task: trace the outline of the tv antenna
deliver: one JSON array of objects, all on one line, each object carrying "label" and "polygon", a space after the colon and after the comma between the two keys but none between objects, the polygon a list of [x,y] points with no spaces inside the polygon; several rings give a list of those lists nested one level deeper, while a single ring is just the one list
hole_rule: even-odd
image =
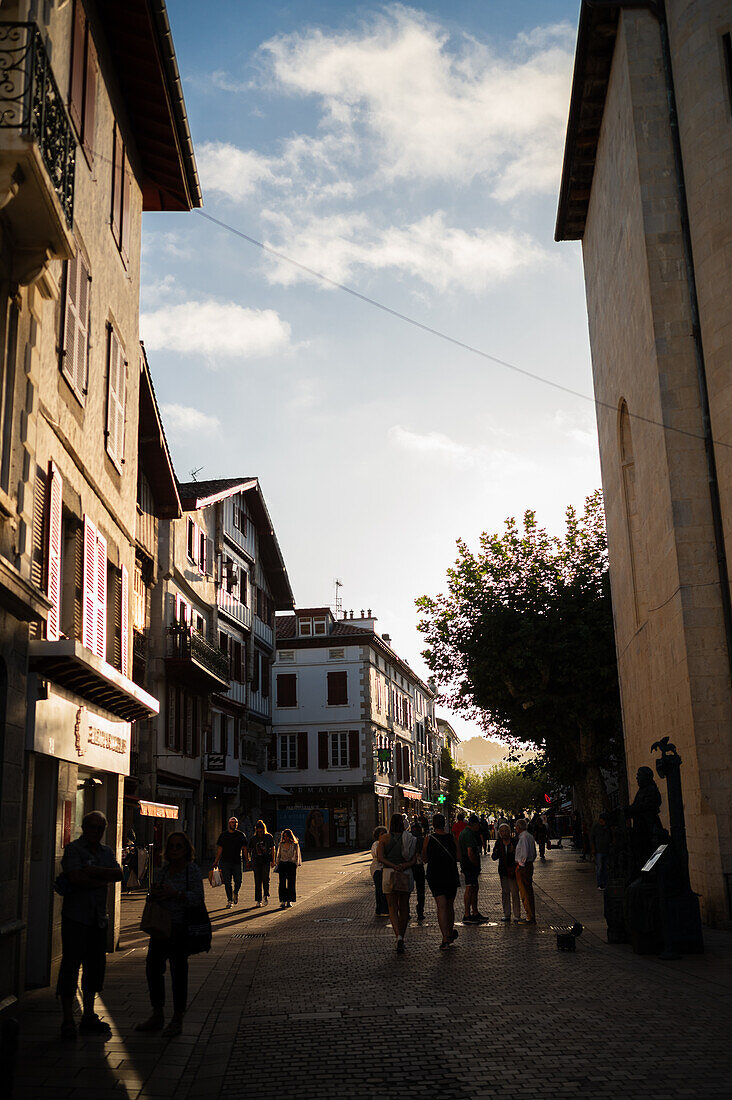
[{"label": "tv antenna", "polygon": [[204,466],[199,466],[201,467],[194,468],[190,470],[190,475],[192,480],[195,481],[197,480],[197,475],[203,470]]},{"label": "tv antenna", "polygon": [[340,590],[343,586],[343,582],[340,579],[336,578],[334,582],[335,588],[335,603],[334,607],[335,613],[335,617],[338,618],[342,615],[342,598],[340,594]]}]

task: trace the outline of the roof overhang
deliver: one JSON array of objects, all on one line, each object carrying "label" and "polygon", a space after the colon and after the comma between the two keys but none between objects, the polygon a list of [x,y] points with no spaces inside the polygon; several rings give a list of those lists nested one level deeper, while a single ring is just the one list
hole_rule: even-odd
[{"label": "roof overhang", "polygon": [[0,605],[9,611],[18,619],[25,622],[45,622],[52,605],[45,595],[33,586],[7,559],[0,555]]},{"label": "roof overhang", "polygon": [[135,721],[155,716],[159,713],[159,702],[131,680],[125,677],[114,667],[101,659],[74,639],[64,639],[59,641],[31,640],[29,646],[30,668],[44,678],[126,721]]},{"label": "roof overhang", "polygon": [[139,425],[138,434],[140,462],[153,494],[157,517],[165,519],[179,519],[182,513],[176,479],[153,387],[145,350],[143,345],[139,401]]},{"label": "roof overhang", "polygon": [[109,49],[129,115],[137,148],[141,158],[143,209],[148,211],[185,210],[202,206],[202,198],[189,126],[165,0],[127,0],[123,3],[107,1],[96,6],[98,15],[105,32]]},{"label": "roof overhang", "polygon": [[182,487],[181,496],[183,511],[195,511],[212,505],[257,486],[257,478],[248,478],[228,485],[224,488],[213,493],[198,495],[190,493],[190,483]]},{"label": "roof overhang", "polygon": [[612,3],[583,0],[580,15],[567,129],[555,235],[557,241],[583,239],[592,186],[596,156],[613,58],[621,8],[652,8],[654,3],[640,0]]}]

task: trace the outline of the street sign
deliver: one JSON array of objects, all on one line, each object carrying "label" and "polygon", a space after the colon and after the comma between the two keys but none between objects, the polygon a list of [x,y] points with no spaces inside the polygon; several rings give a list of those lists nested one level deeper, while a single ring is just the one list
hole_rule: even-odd
[{"label": "street sign", "polygon": [[223,754],[217,753],[208,753],[206,756],[206,771],[221,771],[225,770],[225,758]]}]

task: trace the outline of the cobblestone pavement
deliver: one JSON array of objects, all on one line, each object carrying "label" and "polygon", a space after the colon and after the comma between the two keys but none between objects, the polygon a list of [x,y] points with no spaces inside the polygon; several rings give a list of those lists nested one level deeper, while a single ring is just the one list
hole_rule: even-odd
[{"label": "cobblestone pavement", "polygon": [[[190,1005],[183,1035],[173,1040],[135,1035],[134,1024],[147,1010],[143,937],[136,930],[142,901],[127,900],[123,951],[110,959],[102,1012],[114,1027],[111,1042],[80,1038],[73,1047],[58,1040],[58,1007],[48,990],[24,998],[16,1100],[178,1097],[241,1100],[295,1097],[316,1100],[347,1097],[410,1100],[531,1100],[541,1097],[629,1100],[732,1099],[729,1021],[732,1016],[732,934],[708,932],[706,955],[673,962],[634,956],[627,947],[609,947],[602,938],[601,899],[590,864],[579,864],[573,852],[554,852],[536,871],[538,926],[501,925],[495,864],[484,863],[480,904],[491,923],[462,928],[455,949],[441,953],[434,907],[428,896],[426,924],[409,926],[406,955],[397,957],[388,923],[373,917],[373,894],[366,855],[346,854],[306,864],[299,876],[300,901],[292,910],[220,909],[223,891],[207,892],[216,930],[212,953],[191,959]],[[552,928],[577,916],[587,925],[574,954],[558,953]],[[250,905],[251,879],[243,888],[244,907]]]}]

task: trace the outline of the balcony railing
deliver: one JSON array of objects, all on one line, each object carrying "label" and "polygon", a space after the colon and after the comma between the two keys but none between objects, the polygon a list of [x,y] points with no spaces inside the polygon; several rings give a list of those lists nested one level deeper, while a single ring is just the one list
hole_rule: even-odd
[{"label": "balcony railing", "polygon": [[176,623],[171,630],[169,636],[167,658],[172,661],[190,663],[217,683],[210,685],[210,690],[228,690],[229,682],[229,666],[228,657],[217,647],[213,645],[199,632],[183,624]]},{"label": "balcony railing", "polygon": [[76,141],[71,122],[52,71],[41,35],[35,23],[0,22],[0,130],[12,130],[37,143],[41,156],[69,228],[72,226],[73,217]]}]

